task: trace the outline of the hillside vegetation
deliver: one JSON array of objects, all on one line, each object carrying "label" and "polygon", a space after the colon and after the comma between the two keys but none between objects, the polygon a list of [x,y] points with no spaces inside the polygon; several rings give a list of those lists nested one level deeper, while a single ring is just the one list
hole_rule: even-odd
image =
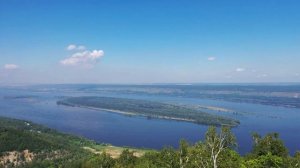
[{"label": "hillside vegetation", "polygon": [[244,156],[239,155],[235,149],[237,145],[235,138],[229,127],[223,127],[219,129],[215,127],[209,127],[204,140],[191,145],[185,140],[180,141],[178,149],[167,147],[159,151],[116,147],[96,143],[83,138],[61,133],[51,129],[25,121],[0,117],[0,167],[28,167],[40,168],[49,167],[53,168],[57,167],[74,168],[168,168],[249,168],[295,168],[300,167],[300,154],[298,151],[294,156],[290,156],[287,149],[279,138],[279,135],[275,133],[268,134],[263,137],[257,134],[253,134],[253,147],[251,152]]},{"label": "hillside vegetation", "polygon": [[61,133],[49,128],[26,121],[0,117],[0,167],[34,167],[38,168],[49,167],[80,167],[87,160],[97,154],[99,154],[104,151],[115,157],[118,157],[122,151],[126,149],[138,156],[139,156],[150,150],[116,147],[106,144],[100,144],[81,137]]}]

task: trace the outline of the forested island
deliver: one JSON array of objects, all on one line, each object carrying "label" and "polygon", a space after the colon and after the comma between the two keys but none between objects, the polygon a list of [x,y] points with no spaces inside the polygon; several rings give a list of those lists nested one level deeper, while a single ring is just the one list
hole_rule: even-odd
[{"label": "forested island", "polygon": [[190,144],[184,140],[180,141],[180,146],[176,149],[169,147],[160,150],[151,150],[115,147],[108,145],[100,144],[84,138],[58,132],[52,129],[26,121],[0,117],[0,167],[7,168],[11,167],[28,168],[43,168],[47,167],[56,168],[60,167],[69,168],[168,168],[230,168],[296,168],[300,166],[300,152],[296,152],[294,156],[290,156],[287,149],[277,133],[272,133],[268,134],[263,137],[255,133],[253,135],[253,147],[250,153],[242,157],[236,150],[236,139],[229,127],[223,127],[219,129],[215,127],[210,127],[206,133],[205,139],[194,144]]},{"label": "forested island", "polygon": [[234,127],[239,125],[239,121],[229,118],[215,115],[200,111],[194,108],[189,108],[185,106],[176,105],[145,100],[129,99],[125,98],[103,97],[95,97],[91,96],[87,97],[72,97],[57,101],[57,105],[63,105],[77,107],[82,107],[96,109],[104,110],[112,112],[119,113],[127,115],[137,115],[154,118],[168,119],[182,121],[193,122],[199,124],[222,126],[222,125],[227,126]]}]

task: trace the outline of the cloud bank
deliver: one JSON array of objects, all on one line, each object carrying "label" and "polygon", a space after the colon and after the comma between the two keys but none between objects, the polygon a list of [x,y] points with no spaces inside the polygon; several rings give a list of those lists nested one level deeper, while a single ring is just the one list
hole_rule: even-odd
[{"label": "cloud bank", "polygon": [[83,50],[85,51],[77,52],[73,53],[72,55],[67,58],[60,61],[60,64],[66,66],[80,66],[80,65],[84,66],[93,67],[94,63],[95,65],[99,59],[104,56],[104,51],[102,50],[94,50],[92,51],[86,50],[84,46],[78,46],[78,47],[75,45],[70,45],[66,48],[69,50]]},{"label": "cloud bank", "polygon": [[5,64],[4,67],[4,69],[8,70],[12,70],[20,68],[19,67],[19,66],[15,64]]}]

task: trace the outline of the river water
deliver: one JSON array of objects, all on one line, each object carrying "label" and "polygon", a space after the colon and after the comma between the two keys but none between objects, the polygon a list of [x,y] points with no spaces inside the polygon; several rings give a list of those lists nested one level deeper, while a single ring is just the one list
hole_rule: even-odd
[{"label": "river water", "polygon": [[291,154],[300,149],[300,109],[294,108],[278,107],[265,105],[245,103],[238,103],[216,100],[183,97],[168,95],[149,95],[134,93],[129,94],[114,92],[97,92],[85,90],[78,90],[78,88],[73,86],[61,88],[57,86],[51,86],[35,87],[5,87],[0,88],[0,116],[29,120],[58,130],[64,132],[86,137],[102,143],[107,143],[118,146],[127,146],[159,149],[165,146],[170,146],[177,147],[180,139],[185,139],[192,143],[203,140],[207,126],[184,122],[174,121],[159,119],[150,119],[143,117],[134,117],[126,116],[105,111],[97,111],[88,109],[62,106],[57,106],[56,101],[69,96],[102,96],[119,97],[141,99],[178,104],[185,104],[209,106],[216,106],[232,110],[238,113],[219,112],[210,110],[205,110],[208,112],[237,119],[242,123],[237,127],[232,129],[237,138],[238,144],[237,150],[243,154],[250,152],[252,144],[251,133],[256,132],[263,134],[271,132],[278,132],[289,150]]}]

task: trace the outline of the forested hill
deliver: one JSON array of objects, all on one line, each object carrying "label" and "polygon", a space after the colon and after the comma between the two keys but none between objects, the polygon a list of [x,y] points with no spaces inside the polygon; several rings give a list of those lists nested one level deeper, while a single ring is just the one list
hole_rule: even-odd
[{"label": "forested hill", "polygon": [[12,119],[0,117],[0,166],[6,165],[5,167],[17,166],[20,167],[58,167],[62,165],[66,167],[72,167],[78,165],[81,161],[83,159],[90,156],[90,152],[80,148],[94,143],[86,139],[66,134],[60,133],[52,129],[26,121]]},{"label": "forested hill", "polygon": [[[209,168],[211,167],[218,168],[295,168],[300,167],[300,154],[298,151],[294,156],[290,156],[287,149],[284,144],[280,139],[278,134],[274,133],[268,134],[263,137],[257,134],[253,134],[253,148],[251,152],[244,156],[239,155],[235,150],[237,144],[234,136],[229,127],[223,127],[218,130],[216,127],[210,127],[206,134],[205,139],[195,144],[190,144],[184,140],[180,141],[179,149],[165,148],[159,151],[151,150],[128,149],[106,145],[98,144],[83,138],[61,133],[43,126],[20,120],[11,119],[0,117],[0,167],[29,167],[40,168],[49,167],[53,168],[57,167],[84,168],[178,168]],[[116,154],[118,149],[120,153]]]}]

